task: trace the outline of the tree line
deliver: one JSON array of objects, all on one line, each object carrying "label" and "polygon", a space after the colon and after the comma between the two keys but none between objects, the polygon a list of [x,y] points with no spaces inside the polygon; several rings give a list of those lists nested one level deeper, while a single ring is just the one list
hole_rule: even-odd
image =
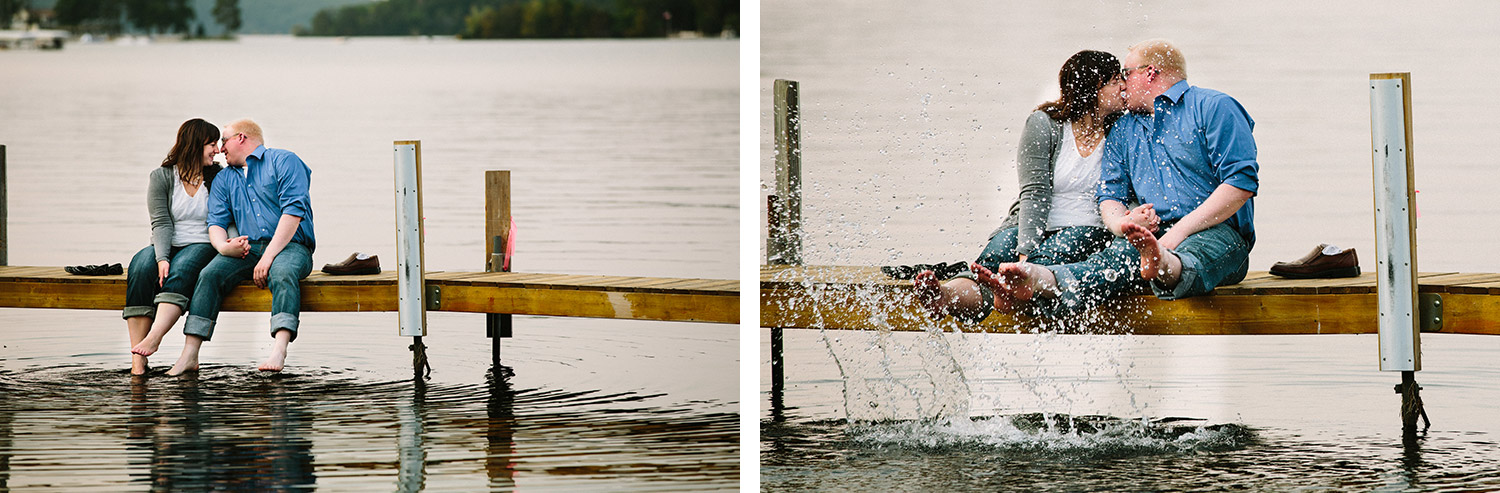
[{"label": "tree line", "polygon": [[[166,33],[178,33],[202,37],[204,33],[203,25],[197,25],[195,30],[190,30],[197,15],[191,0],[57,0],[54,10],[58,24],[76,31],[113,34],[129,31],[143,31],[149,34]],[[212,12],[214,20],[225,29],[226,35],[240,29],[242,21],[238,0],[215,0]]]},{"label": "tree line", "polygon": [[722,31],[738,29],[738,0],[388,0],[371,4],[355,5],[320,11],[312,20],[310,29],[300,30],[295,34],[321,36],[395,35],[457,35],[464,38],[577,38],[659,37],[682,31],[698,32],[708,36],[718,36]]}]

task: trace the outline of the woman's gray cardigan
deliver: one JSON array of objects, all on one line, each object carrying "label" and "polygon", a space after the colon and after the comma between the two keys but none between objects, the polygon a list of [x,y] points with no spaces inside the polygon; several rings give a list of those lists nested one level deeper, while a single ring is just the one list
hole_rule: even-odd
[{"label": "woman's gray cardigan", "polygon": [[1017,160],[1020,189],[1020,196],[1011,206],[1007,217],[999,228],[1018,227],[1017,255],[1029,255],[1040,242],[1047,225],[1051,204],[1054,166],[1063,138],[1062,122],[1052,119],[1045,111],[1035,111],[1028,118],[1022,133]]},{"label": "woman's gray cardigan", "polygon": [[[178,179],[176,169],[172,167],[160,167],[150,172],[147,193],[147,204],[152,226],[151,240],[154,247],[157,261],[170,260],[170,256],[174,231],[174,222],[171,211],[171,201],[174,186],[173,181]],[[199,193],[208,192],[213,179],[221,168],[216,164],[203,167],[204,186]]]}]

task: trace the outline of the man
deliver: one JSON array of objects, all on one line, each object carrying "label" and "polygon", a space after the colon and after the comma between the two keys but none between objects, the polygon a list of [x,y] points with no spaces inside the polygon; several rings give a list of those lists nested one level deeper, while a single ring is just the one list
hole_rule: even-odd
[{"label": "man", "polygon": [[1206,294],[1217,286],[1239,283],[1247,273],[1249,252],[1254,244],[1253,199],[1258,189],[1256,147],[1251,133],[1254,123],[1239,103],[1221,92],[1188,85],[1183,53],[1165,40],[1150,40],[1133,46],[1123,63],[1124,95],[1129,113],[1117,121],[1105,145],[1100,189],[1096,195],[1105,225],[1119,237],[1110,246],[1081,263],[1044,267],[1023,263],[1001,265],[995,273],[976,267],[980,280],[996,290],[996,307],[1017,306],[1029,301],[1042,315],[1060,315],[1080,311],[1131,289],[1145,279],[1158,298],[1170,300]]},{"label": "man", "polygon": [[[250,119],[235,121],[223,130],[222,147],[229,167],[219,174],[210,194],[208,220],[210,241],[219,253],[201,272],[192,297],[185,327],[186,341],[182,355],[168,374],[175,375],[198,369],[198,352],[203,341],[211,340],[224,294],[244,280],[252,279],[257,287],[270,289],[272,297],[271,334],[275,341],[270,356],[258,368],[263,371],[280,371],[284,366],[288,345],[297,335],[301,301],[299,281],[311,273],[311,255],[314,249],[313,214],[309,195],[310,169],[298,156],[289,151],[264,147],[262,129]],[[228,238],[228,228],[236,225],[241,236]]]}]

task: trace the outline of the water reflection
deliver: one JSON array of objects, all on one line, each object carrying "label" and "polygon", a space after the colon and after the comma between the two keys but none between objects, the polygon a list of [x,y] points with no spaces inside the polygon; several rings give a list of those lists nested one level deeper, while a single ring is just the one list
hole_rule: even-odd
[{"label": "water reflection", "polygon": [[486,450],[485,467],[488,477],[488,485],[491,490],[510,490],[515,488],[516,463],[513,457],[516,451],[514,434],[517,423],[515,416],[515,396],[509,380],[514,374],[511,368],[496,364],[487,377],[489,396],[486,407],[488,419],[485,436],[487,445]]},{"label": "water reflection", "polygon": [[304,403],[287,388],[286,379],[277,377],[250,379],[233,400],[204,394],[195,375],[172,382],[152,381],[147,378],[132,378],[130,385],[130,408],[126,440],[132,465],[146,464],[149,476],[132,478],[132,482],[149,482],[153,490],[173,491],[218,488],[253,490],[308,488],[315,486],[311,437],[312,421]]}]

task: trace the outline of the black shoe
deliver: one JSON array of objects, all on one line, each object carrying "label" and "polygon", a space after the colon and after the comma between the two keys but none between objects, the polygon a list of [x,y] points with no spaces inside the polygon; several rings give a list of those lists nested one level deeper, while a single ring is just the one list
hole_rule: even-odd
[{"label": "black shoe", "polygon": [[956,262],[950,263],[945,262],[936,264],[920,264],[896,266],[881,266],[881,271],[891,278],[899,280],[911,280],[920,272],[930,270],[934,272],[938,280],[942,281],[950,279],[969,270],[968,262]]},{"label": "black shoe", "polygon": [[111,275],[118,275],[123,273],[123,268],[121,264],[117,263],[115,264],[89,265],[79,266],[67,266],[64,268],[66,272],[76,275],[96,276]]}]

